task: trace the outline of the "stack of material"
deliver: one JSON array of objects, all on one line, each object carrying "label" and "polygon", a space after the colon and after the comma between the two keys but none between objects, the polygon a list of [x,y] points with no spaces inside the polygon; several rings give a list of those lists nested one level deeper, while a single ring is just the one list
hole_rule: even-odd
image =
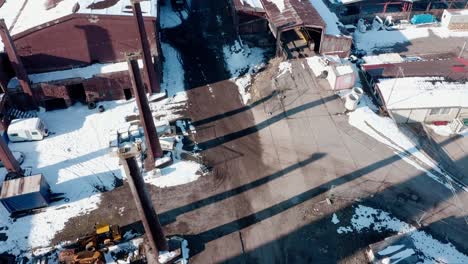
[{"label": "stack of material", "polygon": [[48,206],[50,202],[50,187],[46,180],[42,174],[38,174],[36,175],[28,176],[4,181],[2,187],[0,194],[0,201],[10,213],[18,213]]}]

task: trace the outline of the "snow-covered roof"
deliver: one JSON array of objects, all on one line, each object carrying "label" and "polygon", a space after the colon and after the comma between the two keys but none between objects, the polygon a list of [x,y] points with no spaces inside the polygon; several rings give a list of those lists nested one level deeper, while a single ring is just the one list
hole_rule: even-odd
[{"label": "snow-covered roof", "polygon": [[404,62],[404,59],[397,53],[385,53],[383,54],[378,55],[364,56],[363,58],[365,62],[365,64],[370,65],[386,64],[391,63],[399,63]]},{"label": "snow-covered roof", "polygon": [[352,66],[350,65],[338,65],[340,66],[336,66],[335,68],[338,74],[338,75],[342,76],[340,75],[345,75],[354,73],[354,70]]},{"label": "snow-covered roof", "polygon": [[38,118],[28,118],[26,119],[16,119],[12,120],[8,128],[8,132],[17,131],[22,131],[26,130],[35,129],[39,127],[41,122],[42,121]]},{"label": "snow-covered roof", "polygon": [[261,0],[240,0],[240,3],[245,6],[246,5],[254,8],[258,8],[263,9],[263,7],[260,1]]},{"label": "snow-covered roof", "polygon": [[[95,76],[95,75],[115,72],[126,71],[128,70],[128,66],[127,62],[119,62],[117,63],[101,64],[99,63],[93,64],[89,66],[80,68],[76,68],[67,70],[50,72],[34,74],[29,75],[29,78],[32,83],[42,83],[61,80],[74,79],[74,78],[89,79]],[[11,89],[16,88],[19,84],[18,80],[15,76],[8,84],[8,88]],[[138,60],[139,66],[141,68],[143,68],[142,60]]]},{"label": "snow-covered roof", "polygon": [[324,0],[309,0],[313,6],[317,11],[325,22],[326,24],[326,33],[330,35],[341,35],[341,31],[338,26],[340,22],[338,18],[335,13],[334,13],[325,5]]},{"label": "snow-covered roof", "polygon": [[[27,30],[39,25],[76,13],[81,14],[104,15],[123,15],[130,16],[132,15],[131,2],[130,0],[120,0],[112,5],[108,4],[107,7],[101,7],[97,4],[105,2],[101,0],[68,0],[56,1],[59,3],[56,6],[48,9],[46,5],[49,0],[36,0],[32,1],[28,1],[19,15],[17,20],[12,29],[12,34],[16,34]],[[157,0],[141,2],[142,11],[144,16],[157,16]],[[74,9],[78,3],[79,7],[75,13]]]},{"label": "snow-covered roof", "polygon": [[[12,35],[17,34],[41,25],[75,13],[79,14],[98,15],[119,15],[132,16],[131,1],[127,0],[108,1],[102,0],[63,0],[59,1],[41,0],[6,0],[5,4],[0,9],[0,18],[4,18],[6,23],[9,28]],[[143,16],[157,17],[157,0],[141,1],[141,7]],[[57,2],[56,6],[50,5],[49,2]],[[0,50],[3,50],[3,45],[0,41]]]},{"label": "snow-covered roof", "polygon": [[468,107],[468,86],[466,81],[456,82],[452,82],[442,77],[408,77],[404,78],[387,78],[379,79],[378,88],[380,91],[386,106],[388,110],[395,109],[425,109],[451,107]]}]

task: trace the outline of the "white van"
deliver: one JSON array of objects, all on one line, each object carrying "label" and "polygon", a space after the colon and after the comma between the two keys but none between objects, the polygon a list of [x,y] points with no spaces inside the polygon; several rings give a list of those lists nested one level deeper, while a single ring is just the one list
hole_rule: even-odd
[{"label": "white van", "polygon": [[7,134],[11,142],[32,141],[41,140],[48,135],[48,131],[47,127],[44,123],[40,118],[29,118],[25,119],[16,119],[11,122],[7,130]]}]

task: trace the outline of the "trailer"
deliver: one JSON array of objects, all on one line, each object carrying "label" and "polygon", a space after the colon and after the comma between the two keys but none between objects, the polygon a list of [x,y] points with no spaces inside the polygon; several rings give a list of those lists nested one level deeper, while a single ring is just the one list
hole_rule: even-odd
[{"label": "trailer", "polygon": [[7,179],[3,182],[0,194],[0,201],[10,214],[15,215],[29,212],[36,209],[47,207],[52,200],[52,194],[50,190],[50,187],[42,173],[30,176],[20,177],[12,179]]},{"label": "trailer", "polygon": [[16,119],[12,121],[8,128],[7,133],[10,141],[14,142],[31,141],[42,140],[43,138],[48,136],[48,129],[44,122],[39,118],[29,118],[25,119]]}]

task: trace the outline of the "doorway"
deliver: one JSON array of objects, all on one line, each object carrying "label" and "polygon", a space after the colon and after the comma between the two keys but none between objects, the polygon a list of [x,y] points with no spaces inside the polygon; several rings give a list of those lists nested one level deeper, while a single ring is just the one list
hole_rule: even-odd
[{"label": "doorway", "polygon": [[48,99],[44,100],[44,106],[47,112],[48,111],[63,109],[67,109],[67,105],[65,99],[61,98],[54,98],[52,99]]},{"label": "doorway", "polygon": [[126,100],[131,100],[129,99],[133,98],[133,96],[130,88],[127,88],[122,91],[124,91],[124,95]]},{"label": "doorway", "polygon": [[70,99],[74,102],[79,102],[83,104],[86,104],[86,95],[84,87],[82,83],[78,83],[78,84],[67,85],[67,88]]}]

